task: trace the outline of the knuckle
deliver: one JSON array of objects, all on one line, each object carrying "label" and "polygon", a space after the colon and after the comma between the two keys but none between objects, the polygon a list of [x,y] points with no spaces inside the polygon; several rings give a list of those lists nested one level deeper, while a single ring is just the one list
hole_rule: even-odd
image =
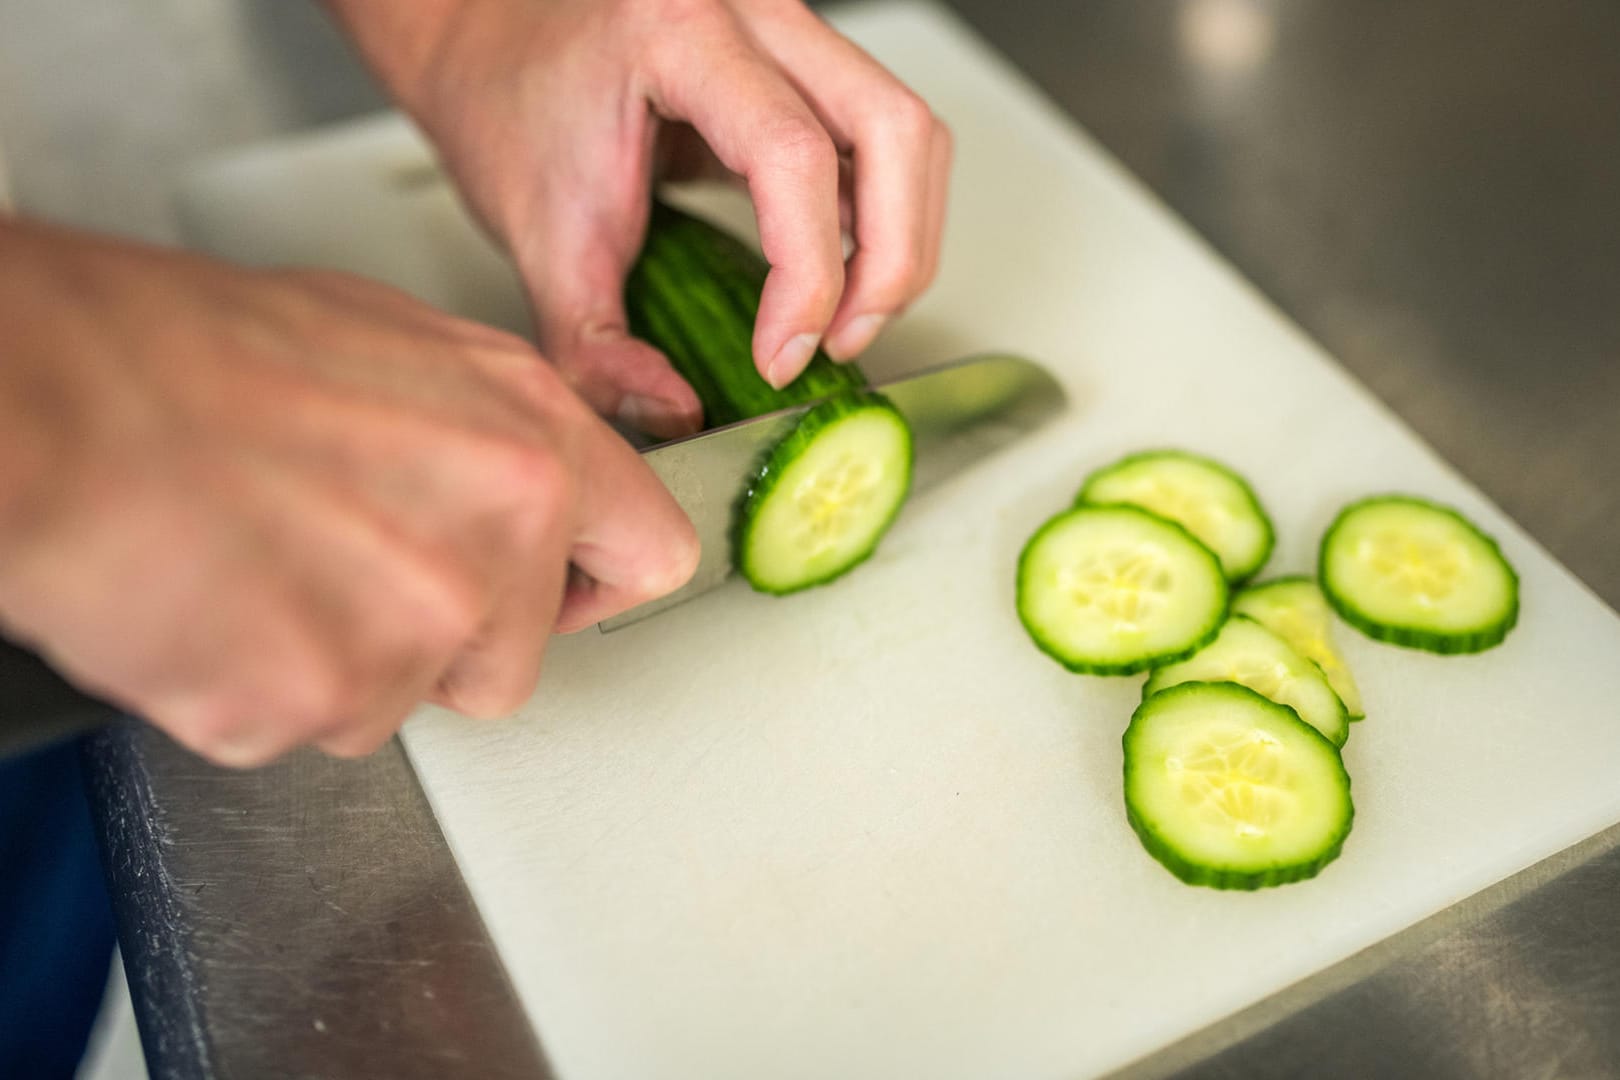
[{"label": "knuckle", "polygon": [[779,118],[766,131],[767,145],[771,154],[781,167],[799,173],[835,176],[838,168],[837,150],[830,135],[812,117],[794,114]]},{"label": "knuckle", "polygon": [[463,452],[461,474],[468,486],[466,493],[481,514],[495,514],[516,536],[529,537],[536,528],[548,526],[578,499],[580,481],[568,460],[569,450],[543,428],[531,433],[507,434],[480,432],[462,436],[460,447]]},{"label": "knuckle", "polygon": [[935,116],[929,106],[919,95],[907,88],[901,88],[888,111],[891,125],[899,135],[911,142],[925,142],[930,139],[937,123]]},{"label": "knuckle", "polygon": [[486,615],[484,593],[464,573],[453,567],[433,569],[423,574],[419,590],[421,595],[420,610],[415,616],[414,647],[432,657],[443,657],[454,652],[478,634]]},{"label": "knuckle", "polygon": [[334,663],[311,663],[287,684],[287,699],[280,709],[280,719],[288,728],[302,733],[307,741],[324,729],[350,721],[360,710],[362,698],[358,681],[344,673]]},{"label": "knuckle", "polygon": [[512,438],[492,441],[486,449],[490,481],[498,488],[494,493],[499,501],[527,508],[538,506],[549,508],[568,504],[576,494],[574,477],[556,448],[544,439]]},{"label": "knuckle", "polygon": [[800,292],[803,304],[810,310],[830,314],[837,305],[844,288],[844,276],[842,267],[836,265],[823,271],[818,269],[814,270],[807,268]]},{"label": "knuckle", "polygon": [[926,255],[920,242],[913,242],[868,262],[863,276],[862,289],[869,302],[865,307],[892,313],[906,304],[924,285]]},{"label": "knuckle", "polygon": [[539,670],[537,664],[509,664],[494,668],[484,668],[475,677],[453,670],[441,684],[438,700],[458,713],[475,719],[494,720],[510,715],[527,702],[538,684]]}]

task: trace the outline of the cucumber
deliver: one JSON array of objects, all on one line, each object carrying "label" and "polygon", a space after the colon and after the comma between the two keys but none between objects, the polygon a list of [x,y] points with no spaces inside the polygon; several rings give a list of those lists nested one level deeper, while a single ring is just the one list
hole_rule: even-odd
[{"label": "cucumber", "polygon": [[1498,645],[1518,621],[1518,576],[1494,540],[1453,509],[1415,496],[1381,495],[1360,500],[1342,509],[1322,539],[1318,573],[1324,596],[1344,620],[1374,639],[1442,654],[1474,653]]},{"label": "cucumber", "polygon": [[1208,549],[1177,524],[1134,506],[1082,506],[1056,515],[1041,526],[1022,549],[1017,570],[1017,607],[1019,618],[1038,647],[1072,671],[1094,674],[1132,674],[1190,655],[1217,633],[1226,614],[1228,588],[1217,559]]},{"label": "cucumber", "polygon": [[1214,460],[1178,450],[1157,450],[1132,454],[1089,475],[1076,497],[1076,505],[1123,503],[1139,506],[1179,523],[1216,554],[1230,583],[1242,582],[1257,572],[1271,554],[1275,539],[1274,527],[1249,485],[1236,473]]},{"label": "cucumber", "polygon": [[764,258],[739,239],[701,219],[655,201],[642,251],[628,274],[624,291],[630,332],[658,348],[696,392],[710,428],[752,418],[779,409],[867,389],[868,382],[857,366],[835,364],[819,349],[801,375],[787,387],[777,391],[759,375],[753,362],[752,338],[759,301],[769,267]]},{"label": "cucumber", "polygon": [[1181,881],[1215,888],[1252,890],[1311,878],[1340,854],[1354,818],[1349,778],[1337,749],[1293,711],[1237,684],[1191,682],[1157,693],[1140,703],[1124,735],[1124,794],[1127,819],[1148,852]]},{"label": "cucumber", "polygon": [[1305,576],[1289,576],[1245,588],[1233,599],[1232,613],[1252,618],[1282,638],[1299,653],[1317,665],[1344,706],[1352,722],[1364,719],[1365,712],[1361,694],[1352,674],[1332,641],[1332,611],[1315,581]]},{"label": "cucumber", "polygon": [[755,371],[751,338],[768,266],[760,255],[736,238],[702,220],[658,203],[654,205],[644,246],[626,281],[626,308],[631,331],[662,351],[697,393],[710,426],[732,423],[797,405],[814,403],[789,433],[764,454],[738,500],[733,530],[733,560],[740,573],[758,591],[781,595],[833,581],[869,557],[894,520],[911,488],[913,437],[905,417],[882,395],[872,392],[858,367],[835,364],[819,349],[804,372],[784,390],[774,389]]},{"label": "cucumber", "polygon": [[1321,669],[1291,647],[1284,639],[1250,618],[1239,615],[1229,618],[1213,641],[1185,660],[1156,669],[1143,688],[1144,699],[1179,684],[1196,681],[1237,683],[1291,709],[1336,746],[1343,746],[1348,736],[1348,717],[1346,708],[1329,684]]},{"label": "cucumber", "polygon": [[734,551],[742,574],[760,591],[781,595],[829,581],[853,568],[870,555],[900,509],[910,484],[913,458],[912,432],[897,410],[878,394],[841,395],[814,406],[786,438],[773,448],[740,507]]}]

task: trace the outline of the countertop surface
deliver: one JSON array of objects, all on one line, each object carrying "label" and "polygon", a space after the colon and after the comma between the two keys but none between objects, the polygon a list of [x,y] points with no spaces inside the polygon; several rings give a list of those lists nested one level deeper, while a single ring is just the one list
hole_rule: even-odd
[{"label": "countertop surface", "polygon": [[[1415,429],[1609,603],[1620,607],[1620,550],[1605,527],[1620,518],[1620,161],[1620,9],[1598,0],[1484,8],[1452,0],[1405,5],[1237,0],[958,3],[953,5]],[[359,764],[300,755],[248,777],[208,768],[149,730],[126,724],[88,747],[133,984],[153,1065],[178,1075],[537,1075],[545,1067],[398,744]],[[1612,829],[1136,1067],[1140,1075],[1620,1076],[1620,837]],[[173,181],[187,162],[214,150],[374,109],[383,101],[311,4],[172,0],[130,6],[0,0],[0,134],[22,211],[152,240],[173,238]]]}]

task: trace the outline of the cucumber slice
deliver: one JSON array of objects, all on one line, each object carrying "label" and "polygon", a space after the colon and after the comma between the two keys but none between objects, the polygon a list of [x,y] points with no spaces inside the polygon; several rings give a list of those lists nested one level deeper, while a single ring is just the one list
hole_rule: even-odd
[{"label": "cucumber slice", "polygon": [[1241,582],[1257,572],[1272,552],[1275,536],[1273,526],[1250,486],[1237,474],[1214,460],[1177,450],[1159,450],[1132,454],[1089,475],[1076,498],[1077,505],[1123,503],[1139,506],[1179,523],[1217,555],[1229,582]]},{"label": "cucumber slice", "polygon": [[1363,700],[1352,674],[1332,641],[1332,612],[1315,580],[1304,576],[1289,576],[1246,588],[1233,599],[1232,612],[1255,620],[1282,638],[1299,653],[1317,665],[1344,706],[1352,723],[1365,717]]},{"label": "cucumber slice", "polygon": [[1320,584],[1327,600],[1344,620],[1374,639],[1442,654],[1473,653],[1498,645],[1516,623],[1518,614],[1518,577],[1494,540],[1453,509],[1413,496],[1383,495],[1361,500],[1343,508],[1324,536],[1320,548]]},{"label": "cucumber slice", "polygon": [[770,453],[739,507],[736,551],[738,568],[757,590],[784,595],[833,580],[868,558],[907,498],[912,474],[913,446],[909,425],[889,401],[877,393],[840,396],[813,407]]},{"label": "cucumber slice", "polygon": [[1228,589],[1216,557],[1179,525],[1136,507],[1121,506],[1082,506],[1053,516],[1030,538],[1020,555],[1017,576],[1017,607],[1020,620],[1040,648],[1072,671],[1094,674],[1131,674],[1189,655],[1215,635],[1225,617]]},{"label": "cucumber slice", "polygon": [[733,558],[739,572],[758,590],[781,595],[831,581],[866,559],[896,515],[910,487],[913,449],[907,422],[888,400],[867,391],[867,380],[855,366],[836,364],[818,349],[803,373],[785,389],[774,389],[754,370],[752,340],[761,293],[770,268],[762,256],[733,236],[700,219],[655,202],[643,248],[625,283],[626,313],[632,331],[663,352],[700,398],[709,425],[725,424],[800,404],[816,403],[769,454],[736,505]]},{"label": "cucumber slice", "polygon": [[1251,890],[1310,878],[1340,854],[1354,818],[1350,781],[1337,749],[1291,710],[1237,684],[1193,682],[1157,693],[1139,705],[1124,736],[1124,790],[1127,819],[1149,853],[1183,882],[1217,888]]},{"label": "cucumber slice", "polygon": [[1284,639],[1252,619],[1237,615],[1228,620],[1213,641],[1185,660],[1155,670],[1143,688],[1144,698],[1179,684],[1196,681],[1237,683],[1291,709],[1336,746],[1343,746],[1348,736],[1348,717],[1345,706],[1331,688],[1322,670],[1291,647]]}]

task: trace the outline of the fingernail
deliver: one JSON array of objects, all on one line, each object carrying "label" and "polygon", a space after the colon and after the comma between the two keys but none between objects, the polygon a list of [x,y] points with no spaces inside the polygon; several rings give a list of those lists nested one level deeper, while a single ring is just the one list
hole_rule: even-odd
[{"label": "fingernail", "polygon": [[844,360],[854,357],[866,349],[883,329],[889,318],[883,314],[865,314],[853,319],[833,338],[826,343],[827,354],[837,360]]},{"label": "fingernail", "polygon": [[768,366],[765,379],[776,389],[782,389],[798,375],[814,353],[820,342],[819,334],[804,333],[790,339],[782,345]]},{"label": "fingernail", "polygon": [[662,435],[675,430],[691,430],[694,426],[692,419],[684,414],[677,406],[667,400],[638,394],[627,394],[622,398],[616,414],[618,420],[640,431],[655,435]]}]

